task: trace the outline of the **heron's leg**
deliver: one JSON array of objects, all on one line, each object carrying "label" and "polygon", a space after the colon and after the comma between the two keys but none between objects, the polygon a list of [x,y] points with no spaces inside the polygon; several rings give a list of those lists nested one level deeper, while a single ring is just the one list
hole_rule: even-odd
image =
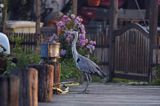
[{"label": "heron's leg", "polygon": [[84,81],[84,77],[85,75],[82,71],[81,73],[81,77],[80,75],[79,83],[82,84]]},{"label": "heron's leg", "polygon": [[92,76],[89,74],[88,73],[89,78],[89,82],[92,82]]},{"label": "heron's leg", "polygon": [[84,88],[83,93],[86,93],[89,83],[89,75],[86,73],[84,73],[86,77],[87,83],[85,89]]}]

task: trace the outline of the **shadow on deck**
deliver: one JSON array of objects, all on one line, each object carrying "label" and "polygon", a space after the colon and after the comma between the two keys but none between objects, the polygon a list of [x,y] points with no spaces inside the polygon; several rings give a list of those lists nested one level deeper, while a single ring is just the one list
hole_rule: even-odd
[{"label": "shadow on deck", "polygon": [[39,103],[39,106],[160,106],[160,86],[134,86],[130,85],[114,84],[105,84],[107,85],[96,83],[91,83],[88,89],[89,90],[89,94],[79,94],[79,92],[83,90],[83,84],[82,86],[70,87],[70,92],[69,94],[61,95],[54,95],[52,102],[46,103]]}]

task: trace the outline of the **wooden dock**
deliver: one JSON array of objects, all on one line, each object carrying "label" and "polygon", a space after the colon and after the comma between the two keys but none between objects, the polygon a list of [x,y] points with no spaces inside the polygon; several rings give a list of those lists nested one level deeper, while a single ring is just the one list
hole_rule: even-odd
[{"label": "wooden dock", "polygon": [[92,83],[89,87],[89,94],[79,94],[79,92],[84,88],[81,88],[85,85],[73,87],[70,87],[70,92],[69,94],[59,95],[54,95],[52,102],[46,103],[39,103],[39,106],[160,106],[160,86],[138,86],[119,84],[107,84]]}]

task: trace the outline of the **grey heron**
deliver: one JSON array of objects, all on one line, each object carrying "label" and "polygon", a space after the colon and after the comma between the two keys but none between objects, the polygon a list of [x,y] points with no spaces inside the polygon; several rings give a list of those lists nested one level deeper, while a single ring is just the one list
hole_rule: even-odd
[{"label": "grey heron", "polygon": [[99,66],[88,58],[84,56],[81,55],[77,52],[76,45],[78,38],[78,32],[76,31],[65,31],[68,33],[73,34],[72,49],[72,53],[74,60],[76,64],[76,66],[79,70],[80,71],[85,75],[87,82],[85,89],[84,88],[83,93],[88,93],[86,92],[89,85],[89,82],[93,81],[92,80],[92,79],[91,75],[95,74],[101,77],[102,78],[104,78],[106,75],[100,68]]}]

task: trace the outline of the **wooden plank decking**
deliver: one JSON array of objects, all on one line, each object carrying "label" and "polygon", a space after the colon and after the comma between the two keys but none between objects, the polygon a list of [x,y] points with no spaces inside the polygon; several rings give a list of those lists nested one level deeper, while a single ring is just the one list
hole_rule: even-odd
[{"label": "wooden plank decking", "polygon": [[70,92],[69,94],[61,95],[54,95],[52,102],[48,103],[39,103],[39,106],[160,106],[160,86],[137,86],[118,84],[107,84],[91,83],[89,87],[89,94],[77,94],[83,89],[82,87],[84,86],[79,86],[70,88]]}]

